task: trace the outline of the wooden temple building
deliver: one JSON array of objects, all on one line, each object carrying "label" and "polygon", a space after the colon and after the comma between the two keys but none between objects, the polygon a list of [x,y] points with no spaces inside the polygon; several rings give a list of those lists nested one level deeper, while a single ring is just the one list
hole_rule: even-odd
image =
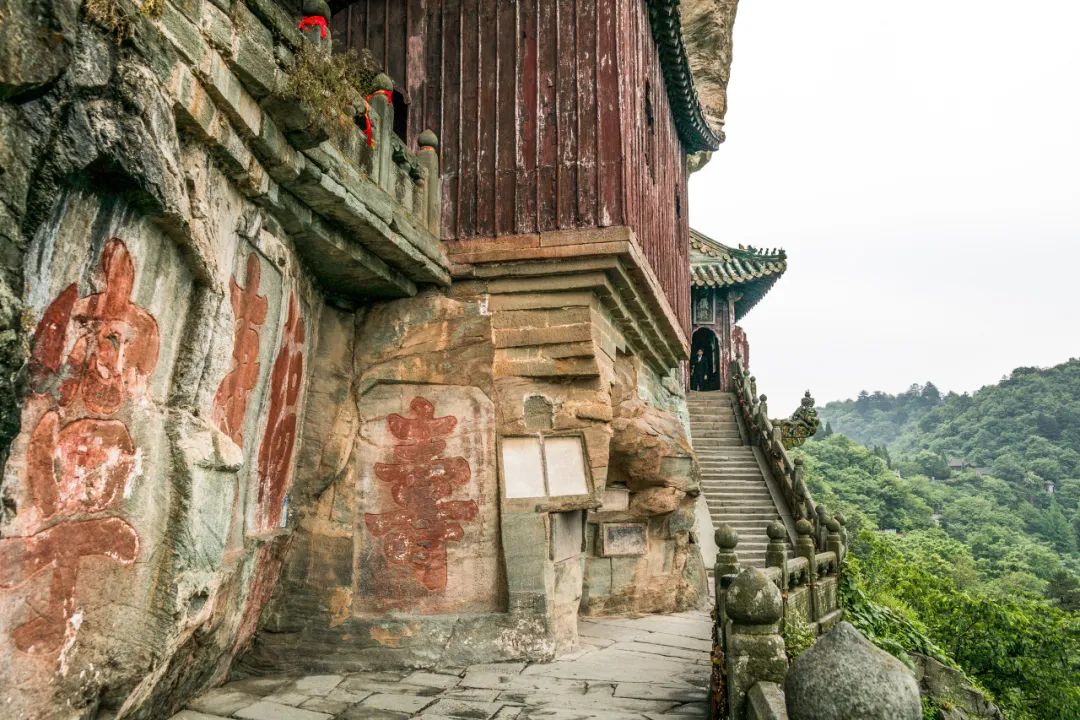
[{"label": "wooden temple building", "polygon": [[731,361],[737,361],[745,369],[749,367],[750,353],[747,335],[738,324],[772,287],[788,267],[784,250],[762,250],[744,247],[731,248],[695,230],[690,230],[690,249],[692,334],[690,377],[691,391],[733,391],[730,373]]}]

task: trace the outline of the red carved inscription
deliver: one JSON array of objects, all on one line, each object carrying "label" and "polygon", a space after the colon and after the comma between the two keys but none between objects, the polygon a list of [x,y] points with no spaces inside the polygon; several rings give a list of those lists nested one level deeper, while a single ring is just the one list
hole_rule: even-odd
[{"label": "red carved inscription", "polygon": [[135,562],[140,540],[134,528],[121,517],[103,515],[116,507],[137,465],[136,449],[125,422],[114,416],[127,404],[141,396],[158,360],[159,338],[156,320],[146,311],[130,301],[136,269],[124,242],[114,238],[107,243],[102,253],[101,291],[79,299],[77,285],[70,285],[48,306],[34,334],[30,365],[33,393],[27,401],[23,433],[27,433],[25,475],[30,503],[19,512],[30,534],[0,539],[0,589],[18,587],[49,567],[53,571],[46,605],[32,608],[31,618],[15,628],[12,636],[18,649],[37,654],[56,653],[77,629],[75,594],[81,557],[102,556],[124,565]]},{"label": "red carved inscription", "polygon": [[283,501],[289,485],[292,455],[295,443],[298,405],[303,377],[303,355],[305,328],[295,296],[291,294],[281,346],[271,371],[270,386],[270,402],[266,429],[258,457],[258,481],[257,525],[261,530],[276,526],[280,521]]},{"label": "red carved inscription", "polygon": [[374,469],[376,477],[390,486],[391,496],[400,509],[382,513],[365,513],[365,524],[373,536],[383,539],[382,552],[389,562],[411,567],[414,577],[429,591],[444,590],[447,583],[447,542],[462,540],[464,532],[461,522],[474,521],[479,511],[475,501],[449,500],[455,489],[466,484],[471,476],[470,466],[464,457],[439,457],[446,449],[445,437],[457,426],[457,418],[453,416],[434,417],[434,404],[422,397],[415,397],[410,404],[413,417],[408,418],[394,413],[387,418],[388,428],[399,443],[394,447],[394,463],[376,463]]},{"label": "red carved inscription", "polygon": [[247,256],[246,274],[243,289],[232,277],[230,285],[230,297],[235,319],[234,342],[232,356],[233,362],[229,373],[224,377],[215,394],[212,417],[215,424],[238,444],[243,444],[243,427],[249,398],[257,383],[260,364],[258,360],[260,330],[267,317],[268,302],[266,296],[258,294],[261,269],[258,257],[254,252]]}]

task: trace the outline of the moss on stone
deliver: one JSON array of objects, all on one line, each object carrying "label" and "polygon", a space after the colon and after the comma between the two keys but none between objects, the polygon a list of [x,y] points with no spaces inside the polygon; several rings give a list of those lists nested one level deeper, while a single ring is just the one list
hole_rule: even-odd
[{"label": "moss on stone", "polygon": [[[83,7],[84,16],[87,21],[106,30],[115,37],[118,44],[133,35],[135,24],[135,17],[132,11],[123,0],[84,0]],[[160,0],[147,0],[149,4]]]},{"label": "moss on stone", "polygon": [[328,53],[314,44],[308,43],[295,53],[285,72],[285,91],[310,107],[327,127],[347,128],[354,116],[359,98],[367,95],[374,90],[374,79],[380,70],[367,49],[361,53],[351,49],[343,53]]}]

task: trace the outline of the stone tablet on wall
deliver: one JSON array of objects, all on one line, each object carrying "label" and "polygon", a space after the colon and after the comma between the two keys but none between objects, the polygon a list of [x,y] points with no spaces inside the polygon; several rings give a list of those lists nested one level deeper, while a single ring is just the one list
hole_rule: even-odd
[{"label": "stone tablet on wall", "polygon": [[601,555],[605,557],[640,556],[646,554],[647,550],[646,527],[643,523],[603,523],[600,528],[601,538]]},{"label": "stone tablet on wall", "polygon": [[357,524],[355,537],[358,561],[354,574],[353,611],[359,614],[401,609],[413,614],[428,614],[500,611],[506,603],[498,557],[497,485],[495,471],[494,413],[491,401],[475,387],[395,384],[379,384],[360,397],[359,408],[364,420],[358,441],[357,460],[359,475]]}]

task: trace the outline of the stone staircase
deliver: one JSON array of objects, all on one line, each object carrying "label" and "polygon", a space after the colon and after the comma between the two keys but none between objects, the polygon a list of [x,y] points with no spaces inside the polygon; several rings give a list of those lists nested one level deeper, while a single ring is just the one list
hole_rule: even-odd
[{"label": "stone staircase", "polygon": [[705,496],[714,528],[724,522],[740,534],[737,550],[741,563],[755,567],[764,567],[768,524],[779,516],[753,448],[745,444],[736,417],[734,394],[719,392],[691,392],[688,397],[692,442],[701,466],[702,491]]}]

